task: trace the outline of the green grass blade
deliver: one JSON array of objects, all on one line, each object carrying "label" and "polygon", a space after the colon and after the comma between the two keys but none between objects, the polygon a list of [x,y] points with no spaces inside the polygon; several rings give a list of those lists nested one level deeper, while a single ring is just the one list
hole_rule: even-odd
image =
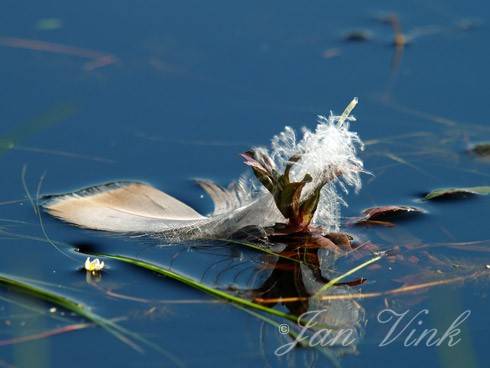
[{"label": "green grass blade", "polygon": [[297,317],[280,311],[275,309],[264,306],[231,294],[221,290],[213,288],[184,275],[175,272],[169,269],[143,260],[125,256],[118,255],[102,254],[98,253],[97,256],[101,256],[130,264],[160,274],[178,281],[201,291],[228,301],[235,304],[240,305],[260,311],[295,322],[297,321]]},{"label": "green grass blade", "polygon": [[56,106],[43,114],[29,121],[19,125],[10,132],[8,136],[0,137],[0,157],[7,151],[15,147],[17,143],[55,124],[62,122],[75,114],[77,110],[76,106],[72,104],[61,104],[63,105]]},{"label": "green grass blade", "polygon": [[48,302],[52,303],[57,306],[61,307],[91,321],[104,328],[120,339],[127,343],[127,339],[122,336],[119,336],[121,328],[112,322],[91,312],[86,306],[82,304],[55,293],[46,290],[5,274],[0,274],[0,283],[12,287],[18,291]]},{"label": "green grass blade", "polygon": [[315,294],[314,297],[319,297],[321,293],[325,292],[325,291],[333,286],[345,278],[349,276],[375,262],[379,261],[382,257],[383,256],[377,256],[357,266],[350,270],[335,278],[331,280],[320,288]]},{"label": "green grass blade", "polygon": [[87,306],[83,304],[63,296],[26,282],[6,274],[0,273],[0,283],[13,288],[19,292],[29,295],[33,297],[56,305],[72,312],[90,321],[103,328],[121,341],[127,344],[136,350],[142,352],[142,350],[133,340],[140,342],[158,351],[180,366],[183,364],[170,354],[151,342],[143,338],[138,335],[127,330],[114,322],[92,312]]}]

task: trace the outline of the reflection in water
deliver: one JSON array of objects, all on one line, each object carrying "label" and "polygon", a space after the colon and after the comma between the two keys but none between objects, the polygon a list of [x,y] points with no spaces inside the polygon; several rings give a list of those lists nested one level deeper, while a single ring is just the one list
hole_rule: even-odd
[{"label": "reflection in water", "polygon": [[[333,266],[339,257],[356,248],[352,243],[352,237],[344,233],[331,233],[324,235],[312,232],[274,236],[270,237],[277,243],[282,243],[286,246],[280,253],[272,267],[272,271],[265,281],[258,287],[251,291],[251,295],[255,301],[270,307],[281,303],[291,314],[303,317],[299,319],[305,324],[314,317],[315,328],[311,329],[310,334],[314,334],[319,329],[325,329],[324,333],[325,349],[340,348],[343,354],[355,351],[357,344],[363,335],[363,327],[365,323],[365,312],[362,306],[353,299],[347,300],[321,300],[323,295],[347,294],[353,292],[353,287],[361,284],[366,280],[360,279],[338,283],[333,287],[323,292],[319,290],[334,276]],[[341,336],[349,330],[349,336],[355,343],[344,346]],[[328,336],[334,339],[327,347]],[[338,342],[331,336],[339,336]]]}]

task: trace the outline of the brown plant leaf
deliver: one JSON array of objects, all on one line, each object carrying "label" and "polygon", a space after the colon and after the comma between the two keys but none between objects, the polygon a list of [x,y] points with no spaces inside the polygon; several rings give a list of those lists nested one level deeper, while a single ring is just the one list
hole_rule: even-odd
[{"label": "brown plant leaf", "polygon": [[363,210],[362,216],[353,219],[349,224],[352,225],[375,225],[394,226],[392,221],[404,218],[410,217],[424,213],[422,209],[415,207],[407,206],[391,205],[387,205],[389,206],[374,207]]},{"label": "brown plant leaf", "polygon": [[477,186],[475,187],[471,187],[449,188],[439,188],[432,191],[424,196],[424,200],[438,200],[457,199],[461,199],[473,197],[479,195],[486,195],[490,193],[490,186]]},{"label": "brown plant leaf", "polygon": [[490,142],[480,142],[478,143],[472,144],[469,148],[469,152],[482,157],[490,157]]}]

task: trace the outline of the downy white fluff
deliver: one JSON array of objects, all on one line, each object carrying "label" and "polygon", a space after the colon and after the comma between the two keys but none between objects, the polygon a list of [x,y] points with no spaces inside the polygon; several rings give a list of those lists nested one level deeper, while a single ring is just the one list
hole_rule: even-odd
[{"label": "downy white fluff", "polygon": [[363,170],[363,163],[357,156],[358,150],[363,150],[364,146],[357,133],[349,130],[350,123],[357,120],[350,113],[357,103],[357,99],[353,99],[342,115],[334,115],[331,111],[329,117],[319,116],[314,132],[305,127],[302,128],[302,137],[298,138],[292,127],[286,126],[284,131],[272,138],[270,156],[278,168],[282,172],[290,157],[300,154],[301,158],[293,167],[291,174],[291,181],[299,181],[307,174],[312,175],[313,181],[306,185],[303,196],[307,195],[314,188],[326,178],[333,178],[323,188],[321,192],[321,198],[313,221],[313,225],[322,226],[328,231],[335,231],[339,229],[340,223],[340,205],[348,205],[342,198],[341,193],[348,193],[348,188],[353,187],[356,192],[361,188],[360,174]]}]

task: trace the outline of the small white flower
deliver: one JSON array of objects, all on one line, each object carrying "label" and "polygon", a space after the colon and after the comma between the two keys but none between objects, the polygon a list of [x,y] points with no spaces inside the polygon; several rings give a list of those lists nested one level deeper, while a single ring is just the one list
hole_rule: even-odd
[{"label": "small white flower", "polygon": [[89,256],[87,258],[84,265],[85,270],[92,273],[96,273],[101,271],[104,267],[104,262],[99,260],[100,259],[96,258],[95,259],[91,261]]}]

